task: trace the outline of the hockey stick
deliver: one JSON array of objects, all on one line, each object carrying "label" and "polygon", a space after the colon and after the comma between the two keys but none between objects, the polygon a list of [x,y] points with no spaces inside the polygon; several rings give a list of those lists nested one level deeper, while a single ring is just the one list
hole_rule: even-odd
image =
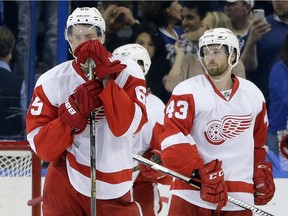
[{"label": "hockey stick", "polygon": [[[137,161],[149,166],[153,169],[159,171],[176,178],[181,180],[199,189],[201,188],[201,184],[200,183],[195,181],[192,179],[187,177],[158,164],[147,159],[143,157],[136,154],[133,154],[133,159],[137,160]],[[259,215],[266,216],[275,216],[254,206],[242,201],[228,195],[228,200],[229,202],[234,204],[247,210],[249,210]]]},{"label": "hockey stick", "polygon": [[[91,163],[90,168],[91,174],[90,172],[91,182],[91,216],[96,216],[96,152],[95,127],[95,111],[92,111],[90,114],[90,165]],[[89,74],[89,79],[92,80],[95,78],[93,68],[95,68],[95,63],[93,62],[94,61],[90,59],[88,60]]]}]

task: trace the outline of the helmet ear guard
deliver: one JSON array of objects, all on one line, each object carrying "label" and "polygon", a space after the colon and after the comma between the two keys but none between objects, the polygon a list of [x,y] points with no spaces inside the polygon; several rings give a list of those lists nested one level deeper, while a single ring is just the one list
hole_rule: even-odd
[{"label": "helmet ear guard", "polygon": [[117,56],[125,56],[129,57],[134,60],[134,61],[140,65],[143,65],[144,69],[144,74],[145,76],[148,72],[151,65],[151,60],[149,54],[145,48],[139,44],[133,43],[131,44],[127,44],[119,47],[113,51],[113,55]]}]

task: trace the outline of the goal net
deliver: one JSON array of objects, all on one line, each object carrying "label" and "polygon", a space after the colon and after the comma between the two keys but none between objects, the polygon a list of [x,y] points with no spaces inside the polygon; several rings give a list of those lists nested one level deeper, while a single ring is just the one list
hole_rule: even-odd
[{"label": "goal net", "polygon": [[0,141],[0,211],[0,215],[3,216],[19,215],[28,216],[41,216],[41,209],[40,204],[35,205],[31,207],[27,205],[27,201],[40,196],[41,194],[41,161],[31,149],[26,141]]}]

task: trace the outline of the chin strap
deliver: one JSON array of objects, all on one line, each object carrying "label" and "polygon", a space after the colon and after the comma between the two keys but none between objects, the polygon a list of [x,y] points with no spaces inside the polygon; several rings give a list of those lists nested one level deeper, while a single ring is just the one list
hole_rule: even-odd
[{"label": "chin strap", "polygon": [[229,69],[228,69],[223,77],[218,79],[212,76],[211,76],[207,73],[212,80],[217,83],[219,83],[223,81],[228,75],[231,76],[231,72],[233,67],[229,66]]}]

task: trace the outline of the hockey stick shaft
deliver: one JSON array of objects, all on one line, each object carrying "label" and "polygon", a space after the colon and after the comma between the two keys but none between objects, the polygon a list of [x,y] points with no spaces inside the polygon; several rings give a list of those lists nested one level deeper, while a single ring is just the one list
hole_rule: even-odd
[{"label": "hockey stick shaft", "polygon": [[[96,214],[96,144],[95,135],[96,131],[95,124],[95,111],[92,111],[90,114],[90,155],[91,171],[91,197],[91,216],[95,216]],[[92,80],[95,78],[94,76],[93,65],[95,68],[95,62],[94,64],[93,60],[89,59],[88,61],[89,73],[89,79]]]},{"label": "hockey stick shaft", "polygon": [[[176,178],[181,180],[199,189],[201,188],[201,184],[198,182],[194,181],[194,180],[183,175],[167,168],[158,164],[143,157],[136,154],[133,154],[133,159],[137,160],[137,161],[149,166],[153,169],[159,171]],[[249,210],[259,215],[266,216],[275,216],[271,214],[254,206],[235,198],[228,195],[228,201],[244,209]]]}]

